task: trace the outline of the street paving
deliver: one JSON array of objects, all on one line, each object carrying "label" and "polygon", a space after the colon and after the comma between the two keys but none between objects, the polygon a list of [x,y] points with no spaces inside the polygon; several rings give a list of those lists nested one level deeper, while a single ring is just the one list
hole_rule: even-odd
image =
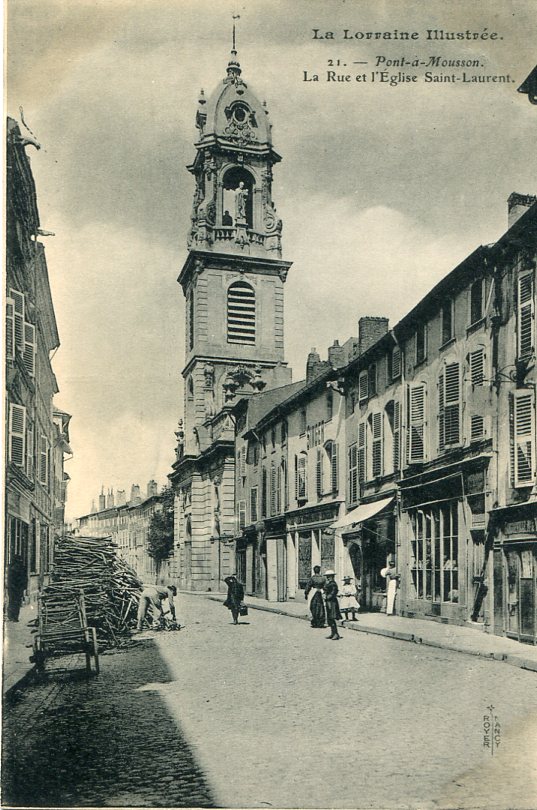
[{"label": "street paving", "polygon": [[[102,676],[92,680],[51,676],[47,684],[27,688],[5,714],[4,804],[54,806],[192,806],[326,808],[484,808],[488,810],[537,809],[537,674],[471,656],[343,630],[342,641],[327,641],[328,630],[312,630],[307,622],[254,610],[235,627],[225,607],[202,596],[179,596],[179,619],[186,627],[175,633],[142,634],[123,650],[102,657]],[[493,755],[483,745],[483,718],[492,703],[500,724],[500,745]]]}]

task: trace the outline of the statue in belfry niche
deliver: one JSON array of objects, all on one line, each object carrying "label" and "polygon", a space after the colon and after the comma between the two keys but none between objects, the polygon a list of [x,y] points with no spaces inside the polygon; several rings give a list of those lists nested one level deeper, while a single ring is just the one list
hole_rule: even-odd
[{"label": "statue in belfry niche", "polygon": [[238,186],[235,190],[235,212],[236,220],[246,220],[246,201],[248,194],[248,189],[245,188],[243,181],[240,181]]}]

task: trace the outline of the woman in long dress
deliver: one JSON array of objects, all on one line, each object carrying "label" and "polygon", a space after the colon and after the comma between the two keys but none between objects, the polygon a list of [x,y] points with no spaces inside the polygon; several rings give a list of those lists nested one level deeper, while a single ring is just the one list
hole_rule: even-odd
[{"label": "woman in long dress", "polygon": [[326,623],[326,618],[325,609],[322,591],[326,582],[325,577],[320,574],[320,566],[314,566],[312,575],[305,589],[305,597],[308,601],[308,605],[311,616],[311,628],[324,628]]},{"label": "woman in long dress", "polygon": [[329,569],[325,574],[327,581],[324,588],[325,596],[327,621],[331,631],[331,635],[327,638],[331,640],[339,640],[341,637],[338,631],[336,621],[342,619],[338,601],[338,587],[335,581],[335,572]]}]

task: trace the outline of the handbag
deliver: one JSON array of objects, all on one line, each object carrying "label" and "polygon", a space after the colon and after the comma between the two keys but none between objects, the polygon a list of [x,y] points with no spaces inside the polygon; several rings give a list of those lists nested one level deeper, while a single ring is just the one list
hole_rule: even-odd
[{"label": "handbag", "polygon": [[242,616],[247,616],[248,614],[248,608],[245,604],[241,604],[239,607],[239,615]]}]

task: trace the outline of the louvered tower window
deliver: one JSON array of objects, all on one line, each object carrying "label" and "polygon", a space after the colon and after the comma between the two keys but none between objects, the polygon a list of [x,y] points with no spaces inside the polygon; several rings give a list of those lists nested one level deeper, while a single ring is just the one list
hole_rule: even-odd
[{"label": "louvered tower window", "polygon": [[253,288],[245,282],[238,282],[231,285],[228,290],[227,307],[227,342],[245,344],[254,344],[256,331],[256,317],[255,294]]}]

